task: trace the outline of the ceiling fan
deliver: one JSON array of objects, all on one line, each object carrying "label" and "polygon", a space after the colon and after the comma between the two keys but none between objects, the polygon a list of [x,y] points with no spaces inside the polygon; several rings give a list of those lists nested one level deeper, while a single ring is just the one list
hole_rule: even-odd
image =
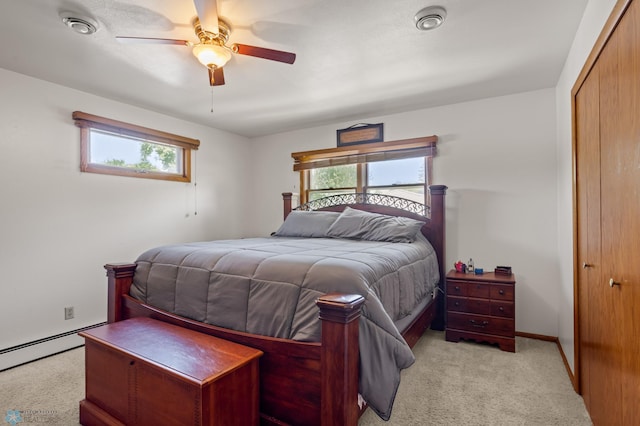
[{"label": "ceiling fan", "polygon": [[296,54],[277,50],[235,43],[230,46],[226,44],[232,29],[229,24],[218,17],[216,0],[193,0],[198,16],[193,20],[194,31],[200,42],[196,43],[186,40],[155,38],[115,36],[119,41],[126,42],[183,45],[192,47],[192,52],[197,59],[208,68],[210,86],[225,85],[223,67],[231,59],[232,53],[256,57],[289,64],[293,64],[296,58]]}]

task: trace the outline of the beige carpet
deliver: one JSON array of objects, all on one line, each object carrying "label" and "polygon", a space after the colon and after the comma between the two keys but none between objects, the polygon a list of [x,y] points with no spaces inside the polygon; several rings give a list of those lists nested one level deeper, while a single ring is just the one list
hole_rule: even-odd
[{"label": "beige carpet", "polygon": [[571,426],[592,424],[580,395],[575,393],[555,343],[516,337],[516,353],[502,352],[494,346],[467,342],[452,343],[444,341],[444,333],[429,331],[417,344],[414,350],[417,362],[404,372],[390,421],[385,423],[369,410],[361,418],[360,425],[499,425],[512,426],[523,425],[550,426],[554,425]]},{"label": "beige carpet", "polygon": [[[444,342],[444,333],[429,331],[418,343],[414,350],[417,360],[411,368],[405,370],[390,422],[383,422],[369,409],[360,420],[360,425],[554,425],[591,425],[581,397],[574,392],[555,343],[517,338],[516,354],[503,352],[492,346],[464,342],[458,343]],[[16,425],[37,424],[78,425],[78,401],[83,398],[84,390],[83,348],[80,348],[0,373],[0,424],[11,424],[8,420],[9,416],[19,416],[22,421]]]}]

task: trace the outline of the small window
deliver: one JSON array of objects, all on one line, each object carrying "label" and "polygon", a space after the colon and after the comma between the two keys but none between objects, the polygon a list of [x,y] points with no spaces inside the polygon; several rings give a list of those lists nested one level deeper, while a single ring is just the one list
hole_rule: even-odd
[{"label": "small window", "polygon": [[200,141],[134,125],[104,118],[80,112],[74,112],[73,117],[76,123],[81,129],[81,171],[86,172],[155,179],[190,182],[191,178],[190,168],[191,150],[198,149]]}]

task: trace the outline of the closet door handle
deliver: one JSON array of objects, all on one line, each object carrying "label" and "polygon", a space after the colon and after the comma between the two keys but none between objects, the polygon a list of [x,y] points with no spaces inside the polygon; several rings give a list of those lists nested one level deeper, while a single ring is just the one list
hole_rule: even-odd
[{"label": "closet door handle", "polygon": [[586,269],[591,267],[594,266],[585,262],[584,261],[582,265],[583,269]]},{"label": "closet door handle", "polygon": [[616,286],[620,286],[620,282],[615,282],[613,278],[610,278],[609,282],[609,286],[612,287]]}]

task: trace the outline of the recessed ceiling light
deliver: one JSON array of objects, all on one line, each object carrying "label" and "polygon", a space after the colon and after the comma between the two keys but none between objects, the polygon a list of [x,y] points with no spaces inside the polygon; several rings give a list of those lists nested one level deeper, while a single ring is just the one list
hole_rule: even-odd
[{"label": "recessed ceiling light", "polygon": [[442,25],[446,17],[446,11],[443,7],[437,6],[431,6],[423,9],[418,12],[414,17],[415,24],[418,30],[425,31],[434,29]]},{"label": "recessed ceiling light", "polygon": [[90,18],[82,16],[78,16],[77,14],[69,12],[64,12],[60,14],[63,23],[68,27],[79,34],[88,35],[95,33],[98,29],[97,22]]}]

